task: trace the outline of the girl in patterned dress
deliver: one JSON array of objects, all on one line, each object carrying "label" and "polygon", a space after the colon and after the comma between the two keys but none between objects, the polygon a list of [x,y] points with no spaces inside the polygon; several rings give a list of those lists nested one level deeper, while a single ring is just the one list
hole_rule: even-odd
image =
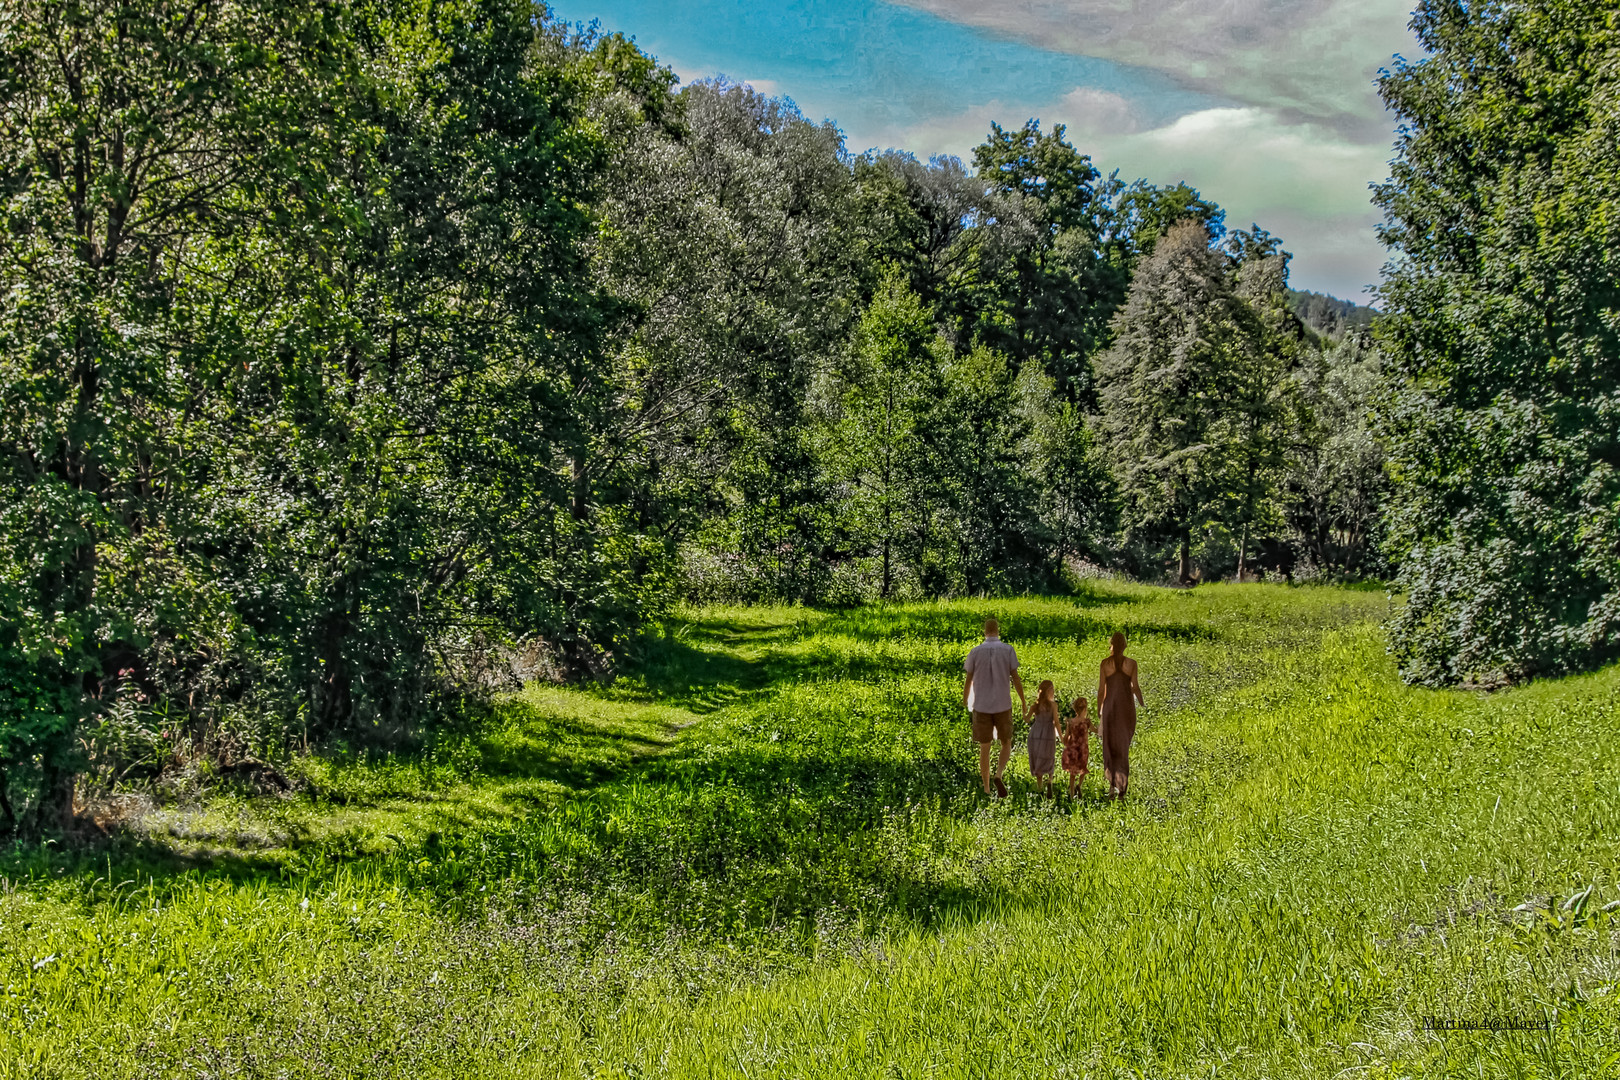
[{"label": "girl in patterned dress", "polygon": [[1054,770],[1056,744],[1061,725],[1059,709],[1055,702],[1054,687],[1049,679],[1040,683],[1038,699],[1032,710],[1027,743],[1031,774],[1043,794],[1049,794],[1051,781]]},{"label": "girl in patterned dress", "polygon": [[1074,797],[1078,785],[1083,784],[1089,765],[1089,740],[1091,729],[1087,700],[1084,696],[1073,699],[1073,714],[1063,738],[1062,766],[1069,775],[1068,791],[1070,798]]}]

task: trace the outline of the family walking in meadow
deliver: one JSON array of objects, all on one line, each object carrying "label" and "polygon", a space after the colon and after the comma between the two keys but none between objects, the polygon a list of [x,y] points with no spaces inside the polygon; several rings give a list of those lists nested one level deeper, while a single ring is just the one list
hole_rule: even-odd
[{"label": "family walking in meadow", "polygon": [[[1074,696],[1065,713],[1051,679],[1040,682],[1034,704],[1028,704],[1015,649],[1000,638],[998,620],[990,619],[984,623],[984,640],[970,651],[965,661],[964,704],[971,714],[972,735],[979,748],[981,782],[986,795],[1007,796],[1004,774],[1009,762],[1016,730],[1012,711],[1012,691],[1017,692],[1021,720],[1029,721],[1027,744],[1031,777],[1039,791],[1050,796],[1056,766],[1060,763],[1068,779],[1068,796],[1073,797],[1089,772],[1090,738],[1093,731],[1089,704],[1084,696]],[[1096,706],[1105,777],[1110,797],[1124,797],[1128,786],[1130,746],[1136,730],[1136,705],[1143,701],[1135,660],[1125,655],[1126,638],[1122,632],[1112,635],[1110,654],[1100,662]],[[991,743],[999,743],[999,757],[992,770]]]}]

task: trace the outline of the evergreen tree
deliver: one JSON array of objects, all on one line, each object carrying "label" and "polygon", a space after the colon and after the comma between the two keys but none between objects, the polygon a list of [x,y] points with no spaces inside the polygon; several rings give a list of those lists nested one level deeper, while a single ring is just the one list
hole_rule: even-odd
[{"label": "evergreen tree", "polygon": [[1234,488],[1249,493],[1249,469],[1261,467],[1256,440],[1267,423],[1263,331],[1253,310],[1235,293],[1223,256],[1211,248],[1209,234],[1201,223],[1187,222],[1172,228],[1140,266],[1126,302],[1114,319],[1114,344],[1099,360],[1097,373],[1103,435],[1124,496],[1126,525],[1139,539],[1171,538],[1178,547],[1178,579],[1192,581],[1191,547],[1194,533],[1219,515]]},{"label": "evergreen tree", "polygon": [[892,597],[902,556],[917,557],[917,541],[925,542],[929,513],[927,497],[936,463],[925,453],[940,391],[933,324],[920,301],[894,274],[883,281],[857,328],[851,360],[837,378],[837,418],[823,460],[842,495],[840,514],[860,553],[874,556],[879,561],[879,598]]},{"label": "evergreen tree", "polygon": [[1276,497],[1291,442],[1304,418],[1297,379],[1306,350],[1303,326],[1287,305],[1287,266],[1290,256],[1274,244],[1240,245],[1235,290],[1248,309],[1243,322],[1251,344],[1230,374],[1226,417],[1219,440],[1227,461],[1223,520],[1239,532],[1237,575],[1240,581],[1247,570],[1251,536],[1257,525],[1263,528],[1282,524]]},{"label": "evergreen tree", "polygon": [[1035,494],[1039,529],[1038,541],[1050,545],[1052,569],[1057,572],[1072,558],[1084,558],[1103,563],[1112,563],[1114,540],[1118,525],[1118,491],[1097,444],[1096,433],[1082,409],[1058,393],[1054,382],[1038,363],[1030,361],[1020,371],[1015,393],[1024,440],[1023,455]]},{"label": "evergreen tree", "polygon": [[949,575],[937,591],[980,595],[1043,586],[1049,581],[1049,553],[1038,525],[1038,491],[1026,455],[1026,430],[1019,403],[1019,370],[1006,356],[981,345],[946,360],[943,393],[929,427],[936,475],[935,514]]}]

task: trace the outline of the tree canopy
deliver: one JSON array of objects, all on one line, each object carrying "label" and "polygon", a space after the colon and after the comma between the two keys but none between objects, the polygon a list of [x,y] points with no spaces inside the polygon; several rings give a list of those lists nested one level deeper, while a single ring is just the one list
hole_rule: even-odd
[{"label": "tree canopy", "polygon": [[1492,684],[1589,665],[1613,657],[1620,646],[1620,414],[1615,404],[1620,381],[1620,294],[1615,227],[1619,194],[1616,13],[1610,8],[1553,0],[1519,4],[1425,0],[1412,21],[1427,56],[1386,73],[1381,93],[1403,122],[1392,177],[1376,194],[1386,216],[1382,236],[1396,254],[1383,282],[1381,342],[1393,384],[1378,413],[1378,430],[1388,445],[1393,488],[1388,537],[1408,600],[1392,625],[1396,653],[1407,678],[1431,684]]}]

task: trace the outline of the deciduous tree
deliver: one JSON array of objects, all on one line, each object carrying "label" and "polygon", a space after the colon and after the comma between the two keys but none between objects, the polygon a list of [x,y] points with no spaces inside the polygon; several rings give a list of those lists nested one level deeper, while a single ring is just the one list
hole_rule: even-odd
[{"label": "deciduous tree", "polygon": [[1380,82],[1384,100],[1402,123],[1390,180],[1375,195],[1386,216],[1382,234],[1393,254],[1380,294],[1386,315],[1379,334],[1391,388],[1378,420],[1394,483],[1388,543],[1408,599],[1391,624],[1393,646],[1405,678],[1425,684],[1497,683],[1594,664],[1620,654],[1620,269],[1620,90],[1620,31],[1613,6],[1553,0],[1512,3],[1423,0],[1411,22],[1426,55],[1397,65]]}]

